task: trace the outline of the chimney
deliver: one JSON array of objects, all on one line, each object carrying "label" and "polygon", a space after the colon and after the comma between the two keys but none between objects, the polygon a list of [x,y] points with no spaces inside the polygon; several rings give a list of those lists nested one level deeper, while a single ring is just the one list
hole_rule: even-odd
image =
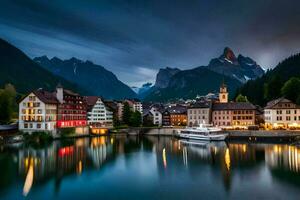
[{"label": "chimney", "polygon": [[58,101],[62,104],[63,102],[63,88],[61,84],[59,83],[56,88],[56,97]]}]

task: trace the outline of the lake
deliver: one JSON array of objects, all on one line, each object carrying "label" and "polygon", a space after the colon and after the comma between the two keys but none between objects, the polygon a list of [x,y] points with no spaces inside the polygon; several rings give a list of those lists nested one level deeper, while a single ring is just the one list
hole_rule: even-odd
[{"label": "lake", "polygon": [[170,137],[146,136],[112,136],[110,137],[99,137],[71,139],[53,142],[43,146],[21,144],[8,146],[0,146],[0,199],[102,199],[300,199],[300,147],[282,144],[264,144],[230,143],[221,142],[213,143],[180,140]]}]

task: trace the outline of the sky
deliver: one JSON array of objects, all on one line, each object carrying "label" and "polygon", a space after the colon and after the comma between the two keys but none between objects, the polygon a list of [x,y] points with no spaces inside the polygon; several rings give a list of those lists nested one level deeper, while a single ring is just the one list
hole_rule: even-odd
[{"label": "sky", "polygon": [[188,69],[203,65],[207,65],[211,59],[220,56],[226,46],[230,47],[235,53],[250,57],[264,68],[273,68],[278,62],[292,54],[300,52],[300,0],[294,0],[143,0],[97,0],[1,0],[0,13],[0,37],[8,41],[19,48],[31,57],[46,55],[50,58],[55,56],[64,59],[74,57],[84,60],[89,60],[104,67],[116,74],[119,79],[130,86],[140,86],[146,82],[154,83],[156,74],[160,68],[169,67],[177,67],[181,69]]}]

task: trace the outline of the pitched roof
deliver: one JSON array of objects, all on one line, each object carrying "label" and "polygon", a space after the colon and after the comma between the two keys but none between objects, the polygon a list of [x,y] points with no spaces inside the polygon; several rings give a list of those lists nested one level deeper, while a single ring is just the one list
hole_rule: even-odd
[{"label": "pitched roof", "polygon": [[279,103],[293,103],[293,102],[283,97],[281,97],[279,98],[268,102],[265,108],[265,109],[269,109],[273,107]]},{"label": "pitched roof", "polygon": [[170,114],[186,114],[187,112],[187,108],[184,106],[171,106],[173,107],[169,107],[168,110]]},{"label": "pitched roof", "polygon": [[211,104],[211,102],[197,102],[193,104],[188,107],[188,109],[199,108],[210,108]]},{"label": "pitched roof", "polygon": [[37,99],[39,99],[43,102],[47,104],[57,104],[58,102],[58,101],[55,94],[44,90],[43,89],[39,89],[32,92],[39,98]]},{"label": "pitched roof", "polygon": [[254,110],[257,108],[254,105],[249,102],[231,102],[227,103],[214,103],[212,107],[213,112],[215,110]]},{"label": "pitched roof", "polygon": [[107,101],[103,100],[103,101],[105,105],[106,106],[107,106],[110,111],[116,111],[118,108],[118,106],[116,102],[112,101]]},{"label": "pitched roof", "polygon": [[99,98],[100,97],[94,96],[85,96],[83,97],[87,105],[87,110],[90,111],[92,110],[94,106],[97,102]]},{"label": "pitched roof", "polygon": [[68,95],[75,96],[81,96],[79,94],[67,89],[63,89],[63,92]]}]

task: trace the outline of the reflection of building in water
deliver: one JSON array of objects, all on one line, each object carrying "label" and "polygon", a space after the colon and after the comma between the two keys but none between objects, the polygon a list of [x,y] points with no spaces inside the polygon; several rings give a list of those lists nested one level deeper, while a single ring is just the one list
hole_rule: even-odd
[{"label": "reflection of building in water", "polygon": [[90,145],[89,150],[88,148],[88,153],[92,160],[93,164],[96,168],[100,168],[100,167],[106,160],[108,156],[112,154],[112,150],[113,150],[112,146],[114,141],[113,138],[101,137],[93,137],[95,138],[91,138]]},{"label": "reflection of building in water", "polygon": [[33,168],[34,180],[40,180],[48,177],[55,172],[56,166],[56,149],[53,144],[53,146],[41,150],[29,149],[22,150],[18,152],[19,162],[19,173],[25,176],[26,176],[30,167],[32,167]]},{"label": "reflection of building in water", "polygon": [[267,147],[266,146],[265,154],[266,162],[271,168],[275,169],[282,168],[291,171],[295,172],[299,172],[300,170],[300,148],[295,146],[287,145],[271,145]]}]

